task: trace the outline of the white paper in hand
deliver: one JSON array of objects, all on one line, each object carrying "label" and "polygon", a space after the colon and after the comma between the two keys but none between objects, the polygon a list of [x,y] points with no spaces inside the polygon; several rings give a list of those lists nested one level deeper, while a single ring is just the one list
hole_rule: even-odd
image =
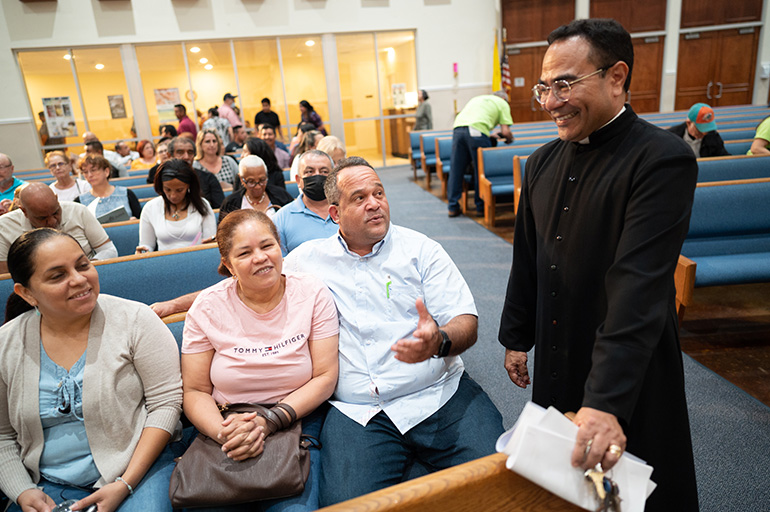
[{"label": "white paper in hand", "polygon": [[[497,451],[508,455],[506,467],[562,498],[587,510],[596,510],[597,505],[594,492],[584,476],[583,469],[571,467],[571,454],[575,444],[578,427],[552,406],[547,410],[529,401],[513,428],[503,434],[498,440],[496,446]],[[656,486],[650,479],[653,468],[632,455],[624,453],[620,461],[606,475],[618,484],[622,510],[626,512],[643,512],[646,499]]]}]

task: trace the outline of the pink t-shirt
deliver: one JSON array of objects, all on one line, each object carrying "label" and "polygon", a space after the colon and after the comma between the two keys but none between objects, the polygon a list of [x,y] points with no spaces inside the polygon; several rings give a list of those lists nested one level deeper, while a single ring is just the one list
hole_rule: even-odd
[{"label": "pink t-shirt", "polygon": [[339,333],[339,325],[336,307],[331,293],[321,281],[314,276],[298,273],[286,275],[285,293],[280,303],[270,313],[258,314],[244,304],[238,296],[236,279],[226,279],[202,291],[196,299],[186,316],[183,340],[182,353],[189,354],[215,350],[211,365],[210,376],[213,387],[213,397],[217,403],[275,403],[308,382],[312,376],[312,362],[307,341],[328,338]]}]

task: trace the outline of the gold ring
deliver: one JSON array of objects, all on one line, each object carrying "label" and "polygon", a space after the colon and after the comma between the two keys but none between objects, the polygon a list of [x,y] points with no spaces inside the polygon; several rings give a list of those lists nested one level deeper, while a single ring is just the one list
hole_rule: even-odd
[{"label": "gold ring", "polygon": [[616,444],[611,444],[613,445],[610,445],[607,451],[612,454],[619,458],[620,458],[623,452],[622,448],[620,446]]}]

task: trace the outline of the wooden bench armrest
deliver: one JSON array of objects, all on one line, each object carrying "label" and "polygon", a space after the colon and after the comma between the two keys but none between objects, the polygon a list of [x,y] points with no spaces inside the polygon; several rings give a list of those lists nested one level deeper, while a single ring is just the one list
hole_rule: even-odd
[{"label": "wooden bench armrest", "polygon": [[679,319],[679,325],[683,321],[685,310],[692,302],[697,264],[688,258],[680,254],[674,276],[676,291],[676,302],[677,312]]},{"label": "wooden bench armrest", "polygon": [[183,311],[166,316],[162,318],[162,319],[165,324],[169,324],[178,322],[186,320],[186,315],[187,311]]},{"label": "wooden bench armrest", "polygon": [[578,511],[582,510],[509,470],[505,467],[506,455],[498,453],[406,482],[322,509],[326,512],[354,511],[359,512],[455,512],[480,511],[488,512],[503,511],[509,512],[540,511]]}]

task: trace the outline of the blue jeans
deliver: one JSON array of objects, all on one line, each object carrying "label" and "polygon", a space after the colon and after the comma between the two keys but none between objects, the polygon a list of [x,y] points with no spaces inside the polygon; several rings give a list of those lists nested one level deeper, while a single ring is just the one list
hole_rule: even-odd
[{"label": "blue jeans", "polygon": [[[309,448],[311,463],[310,472],[303,493],[296,496],[230,506],[199,508],[189,509],[189,512],[255,512],[259,511],[266,512],[306,512],[313,511],[319,508],[319,476],[321,472],[321,456],[319,452],[319,448],[314,445]],[[315,411],[302,419],[302,433],[320,440],[321,431],[328,408],[328,403],[324,403]]]},{"label": "blue jeans", "polygon": [[459,203],[462,193],[464,177],[467,167],[472,164],[472,181],[475,193],[474,197],[477,212],[483,212],[484,204],[479,195],[478,182],[477,151],[478,147],[491,147],[492,143],[486,135],[475,137],[471,136],[467,126],[454,128],[453,133],[450,172],[448,182],[448,210],[453,211],[461,211]]},{"label": "blue jeans", "polygon": [[402,435],[383,411],[372,418],[365,427],[352,420],[333,407],[329,410],[321,437],[322,443],[321,456],[323,471],[320,482],[320,506],[327,506],[402,482],[411,465],[417,462],[432,471],[444,469],[494,453],[496,440],[503,432],[502,417],[487,395],[465,372],[453,397],[438,411]]},{"label": "blue jeans", "polygon": [[[175,465],[174,458],[180,456],[185,447],[182,442],[168,444],[134,490],[134,494],[126,498],[118,508],[116,512],[173,512],[169,496],[169,483],[171,474]],[[57,504],[70,499],[79,500],[93,493],[95,489],[59,484],[41,478],[38,486]],[[21,512],[20,507],[14,503],[7,512]]]}]

